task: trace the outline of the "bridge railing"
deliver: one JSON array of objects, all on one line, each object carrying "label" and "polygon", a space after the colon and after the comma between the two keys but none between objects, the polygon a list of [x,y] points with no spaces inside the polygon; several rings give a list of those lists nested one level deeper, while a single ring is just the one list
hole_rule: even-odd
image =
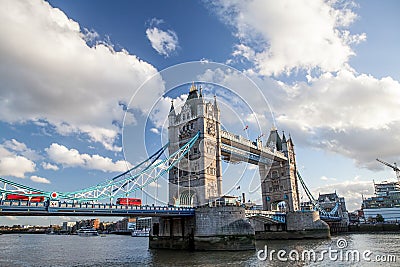
[{"label": "bridge railing", "polygon": [[[57,204],[53,204],[50,208],[83,209],[103,209],[108,210],[106,209],[117,210],[140,210],[171,211],[193,211],[195,208],[187,207],[180,207],[160,206],[146,205],[138,206],[118,205],[114,204],[98,203],[78,203],[58,202]],[[0,202],[0,206],[5,206],[34,207],[48,207],[47,202],[32,202],[21,200],[4,200]]]},{"label": "bridge railing", "polygon": [[271,215],[286,216],[286,214],[282,212],[271,211],[259,210],[247,210],[245,211],[246,215]]},{"label": "bridge railing", "polygon": [[15,201],[14,199],[13,201],[9,200],[2,200],[1,202],[0,200],[0,205],[5,206],[21,206],[38,207],[45,207],[46,205],[46,203],[44,202],[31,202],[23,200]]},{"label": "bridge railing", "polygon": [[247,217],[259,216],[266,217],[275,221],[279,223],[286,223],[286,214],[281,212],[268,211],[258,210],[247,210],[245,211],[246,217]]},{"label": "bridge railing", "polygon": [[259,149],[261,148],[257,146],[253,144],[253,143],[251,140],[247,139],[240,135],[236,135],[226,131],[222,130],[219,132],[221,133],[221,137],[226,138],[226,139],[231,140],[244,145],[248,147],[251,147],[255,149]]}]

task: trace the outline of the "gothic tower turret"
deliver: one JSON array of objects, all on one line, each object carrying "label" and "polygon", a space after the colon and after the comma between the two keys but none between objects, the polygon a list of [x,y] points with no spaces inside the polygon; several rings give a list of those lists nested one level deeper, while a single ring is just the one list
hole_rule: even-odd
[{"label": "gothic tower turret", "polygon": [[280,161],[274,160],[272,165],[268,166],[263,164],[259,164],[259,169],[261,181],[263,208],[265,210],[277,210],[284,209],[287,211],[294,211],[298,210],[300,206],[298,189],[296,163],[295,158],[294,147],[291,137],[287,141],[284,132],[281,140],[276,128],[273,128],[270,133],[267,143],[267,147],[273,151],[277,151],[282,153],[287,157],[287,161]]},{"label": "gothic tower turret", "polygon": [[170,154],[174,152],[187,142],[199,131],[201,135],[186,157],[181,160],[178,165],[171,169],[169,173],[169,204],[179,206],[197,206],[205,204],[221,196],[222,188],[221,154],[219,133],[220,127],[220,116],[219,109],[214,98],[214,103],[206,102],[202,94],[193,83],[190,88],[188,97],[179,114],[175,114],[175,109],[171,106],[168,131],[170,144],[169,149]]}]

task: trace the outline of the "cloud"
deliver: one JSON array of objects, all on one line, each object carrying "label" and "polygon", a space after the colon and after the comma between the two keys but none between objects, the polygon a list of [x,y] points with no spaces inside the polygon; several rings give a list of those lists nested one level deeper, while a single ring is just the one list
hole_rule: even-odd
[{"label": "cloud", "polygon": [[49,184],[51,183],[48,179],[34,175],[30,177],[31,180],[37,183],[42,183]]},{"label": "cloud", "polygon": [[28,148],[25,144],[14,139],[10,139],[12,140],[7,140],[3,143],[3,147],[11,151],[13,151],[32,160],[35,160],[42,159],[42,156],[41,156],[33,150]]},{"label": "cloud", "polygon": [[[228,130],[239,134],[243,134],[243,127],[248,124],[251,129],[251,133],[255,134],[254,139],[266,130],[267,134],[273,125],[273,120],[268,101],[265,97],[265,92],[260,88],[266,88],[270,89],[277,86],[275,80],[269,85],[267,80],[263,80],[262,86],[257,87],[252,80],[239,71],[233,71],[230,69],[224,69],[218,68],[213,70],[209,69],[197,77],[200,80],[207,82],[208,84],[204,85],[204,91],[206,92],[211,83],[221,85],[225,88],[219,88],[212,94],[217,94],[218,105],[221,110],[221,121]],[[257,76],[253,78],[259,78]]]},{"label": "cloud", "polygon": [[156,19],[153,19],[150,24],[150,27],[146,29],[146,35],[150,42],[152,47],[161,55],[168,57],[174,52],[175,52],[179,45],[177,34],[173,31],[169,29],[163,31],[161,28],[155,27],[161,25],[164,21]]},{"label": "cloud", "polygon": [[[353,160],[357,166],[374,170],[382,167],[374,160],[379,157],[391,162],[400,161],[396,148],[400,146],[400,112],[398,108],[400,103],[400,83],[390,77],[376,78],[371,75],[358,73],[349,66],[349,58],[355,54],[351,47],[367,39],[365,34],[353,34],[347,28],[358,18],[354,11],[356,5],[351,1],[287,1],[232,1],[207,2],[224,22],[234,27],[234,33],[240,42],[234,46],[233,59],[250,62],[254,68],[245,71],[259,86],[271,105],[275,119],[266,116],[265,105],[260,102],[261,98],[251,98],[246,90],[247,86],[233,73],[213,72],[210,80],[224,84],[229,88],[240,83],[243,89],[238,91],[240,96],[245,99],[260,121],[263,130],[267,124],[261,122],[265,120],[275,120],[279,129],[291,132],[296,143],[311,148],[317,148],[337,153]],[[275,80],[271,76],[284,74],[297,74],[301,81],[287,83]],[[251,123],[251,117],[247,116],[246,122]]]},{"label": "cloud", "polygon": [[157,188],[161,188],[162,186],[160,184],[153,181],[154,182],[149,183],[149,186],[152,187]]},{"label": "cloud", "polygon": [[325,71],[337,71],[347,66],[349,58],[355,54],[350,45],[358,43],[366,39],[366,34],[351,34],[346,28],[357,19],[357,15],[351,10],[355,7],[352,3],[342,5],[336,1],[309,1],[305,0],[295,1],[286,0],[280,1],[266,0],[246,1],[227,1],[209,2],[210,8],[219,15],[222,20],[235,28],[235,34],[240,43],[235,46],[234,57],[239,56],[253,62],[258,72],[268,76],[273,75],[288,74],[301,69],[309,71],[315,69]]},{"label": "cloud", "polygon": [[58,217],[60,220],[69,222],[74,221],[78,221],[82,219],[83,218],[77,217],[62,216],[58,216]]},{"label": "cloud", "polygon": [[44,150],[47,152],[49,158],[56,163],[64,166],[65,167],[80,167],[88,169],[100,170],[104,172],[123,172],[129,169],[131,165],[125,161],[120,160],[113,162],[111,158],[103,157],[97,154],[93,155],[85,154],[81,154],[78,150],[74,149],[69,149],[62,145],[56,143],[52,143],[49,147]]},{"label": "cloud", "polygon": [[275,90],[268,94],[268,98],[272,100],[276,120],[279,126],[296,134],[294,137],[297,141],[307,145],[338,153],[354,160],[358,166],[376,169],[381,167],[375,160],[378,156],[393,162],[399,159],[397,147],[400,147],[400,112],[399,108],[400,102],[400,83],[389,77],[378,79],[370,75],[362,74],[358,75],[346,70],[343,70],[334,75],[328,73],[307,83],[303,82],[298,82],[293,85],[279,83]]},{"label": "cloud", "polygon": [[100,37],[98,33],[94,30],[89,30],[85,28],[83,30],[83,35],[82,35],[84,40],[88,43],[92,43],[96,41],[99,41]]},{"label": "cloud", "polygon": [[152,128],[149,130],[155,134],[159,135],[160,133],[160,131],[156,128]]},{"label": "cloud", "polygon": [[20,178],[25,178],[25,174],[35,171],[36,164],[28,158],[24,157],[13,151],[8,150],[4,145],[0,145],[0,176],[12,176]]},{"label": "cloud", "polygon": [[325,176],[322,176],[320,179],[320,180],[325,181],[335,181],[338,179],[334,178],[330,178]]},{"label": "cloud", "polygon": [[23,143],[16,141],[18,140],[13,139],[12,140],[8,140],[3,143],[3,145],[4,147],[15,151],[22,152],[28,150],[27,146]]},{"label": "cloud", "polygon": [[52,170],[56,171],[59,170],[59,167],[56,165],[51,164],[51,163],[44,162],[40,165],[44,168],[42,169],[48,170]]},{"label": "cloud", "polygon": [[[0,120],[9,123],[22,123],[28,121],[39,122],[46,122],[55,127],[58,133],[65,135],[74,134],[83,134],[88,136],[91,141],[102,143],[106,149],[120,151],[121,147],[114,143],[120,132],[120,128],[116,122],[123,120],[124,111],[120,103],[128,103],[135,90],[147,79],[157,73],[156,69],[151,65],[130,54],[125,50],[115,51],[109,41],[96,41],[98,34],[93,30],[82,30],[79,24],[66,16],[61,10],[51,7],[49,3],[40,0],[26,1],[7,1],[0,11],[0,32],[2,39],[0,46],[1,59],[0,64]],[[162,84],[159,79],[152,79],[154,83],[154,93],[158,94],[163,91]],[[145,103],[147,99],[142,95],[138,95]],[[88,41],[93,43],[90,47]],[[141,106],[136,107],[141,111]]]},{"label": "cloud", "polygon": [[346,202],[346,206],[349,211],[353,211],[361,208],[362,201],[362,197],[372,196],[374,193],[373,183],[370,181],[360,181],[357,177],[352,180],[348,180],[340,183],[331,184],[319,187],[311,190],[314,197],[318,197],[318,194],[323,194],[336,192],[339,197],[344,197]]},{"label": "cloud", "polygon": [[[247,72],[248,76],[259,86],[260,93],[252,89],[245,79],[240,79],[236,73],[226,72],[219,70],[209,71],[202,76],[202,80],[222,84],[233,90],[237,96],[222,95],[218,97],[218,102],[228,99],[226,107],[234,107],[235,114],[227,112],[225,105],[220,104],[222,122],[230,127],[236,122],[241,121],[249,126],[251,134],[256,134],[254,138],[258,135],[258,126],[267,135],[274,120],[278,129],[292,134],[295,144],[310,148],[315,148],[333,152],[354,160],[356,166],[375,170],[383,167],[374,160],[378,157],[390,162],[400,162],[397,148],[400,144],[400,83],[390,77],[376,78],[371,75],[357,74],[348,70],[342,70],[334,74],[326,73],[316,78],[311,78],[306,82],[299,81],[288,84],[263,76]],[[268,113],[268,105],[271,105],[273,117]],[[240,133],[241,129],[232,129],[233,132]]]},{"label": "cloud", "polygon": [[187,94],[183,94],[174,99],[173,99],[169,97],[161,97],[157,103],[152,108],[152,110],[150,114],[150,118],[151,120],[154,124],[156,128],[149,129],[154,133],[158,134],[160,133],[160,129],[164,127],[166,129],[168,126],[168,116],[171,106],[171,101],[173,100],[175,111],[177,113],[179,113],[186,100],[188,95]]}]

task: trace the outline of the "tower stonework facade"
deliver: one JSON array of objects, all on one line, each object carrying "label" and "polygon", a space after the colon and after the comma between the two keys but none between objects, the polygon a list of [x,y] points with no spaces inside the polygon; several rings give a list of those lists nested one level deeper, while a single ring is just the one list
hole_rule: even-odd
[{"label": "tower stonework facade", "polygon": [[298,187],[296,163],[293,140],[290,137],[287,141],[283,132],[282,140],[274,127],[270,133],[267,143],[267,146],[273,150],[279,151],[285,154],[288,159],[287,161],[273,161],[272,165],[259,164],[259,170],[261,181],[263,209],[271,211],[271,210],[294,211],[299,210],[300,206]]},{"label": "tower stonework facade", "polygon": [[172,102],[168,118],[169,120],[168,132],[169,144],[169,154],[173,153],[186,143],[200,131],[200,136],[188,154],[174,167],[169,172],[169,204],[176,206],[201,206],[221,196],[222,188],[222,180],[220,124],[220,112],[215,97],[213,102],[208,102],[203,98],[201,88],[199,93],[197,86],[192,84],[188,97],[180,112],[178,115]]}]

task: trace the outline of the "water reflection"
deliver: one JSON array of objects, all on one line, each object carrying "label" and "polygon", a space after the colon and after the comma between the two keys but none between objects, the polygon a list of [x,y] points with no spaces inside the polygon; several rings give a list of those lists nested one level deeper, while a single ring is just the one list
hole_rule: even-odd
[{"label": "water reflection", "polygon": [[334,237],[328,240],[281,240],[257,241],[255,251],[230,251],[196,252],[165,250],[148,250],[148,238],[135,238],[128,236],[120,236],[110,235],[106,237],[96,237],[88,238],[76,236],[22,235],[0,235],[0,266],[202,266],[206,267],[211,266],[289,266],[399,266],[399,263],[358,262],[332,261],[326,256],[322,262],[304,261],[279,261],[275,254],[273,262],[268,259],[262,261],[258,259],[257,252],[265,249],[266,245],[269,252],[273,250],[277,251],[284,250],[288,253],[292,250],[300,252],[307,250],[314,250],[317,254],[331,247],[335,249],[339,238],[345,239],[347,243],[345,250],[356,249],[360,251],[369,250],[373,252],[372,256],[392,254],[400,260],[400,234],[348,234]]}]

